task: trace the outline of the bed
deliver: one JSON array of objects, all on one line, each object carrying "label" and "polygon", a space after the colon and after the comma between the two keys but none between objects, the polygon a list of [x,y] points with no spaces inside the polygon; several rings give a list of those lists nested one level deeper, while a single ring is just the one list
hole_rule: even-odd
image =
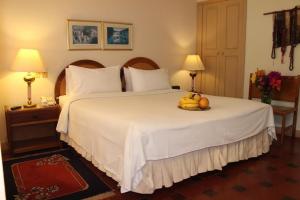
[{"label": "bed", "polygon": [[[62,110],[57,128],[61,135],[61,139],[71,146],[86,159],[90,161],[99,169],[118,182],[122,193],[130,191],[141,193],[152,193],[157,189],[171,186],[175,183],[200,173],[215,170],[220,170],[229,163],[256,157],[268,152],[273,139],[276,139],[273,114],[271,106],[250,100],[205,95],[210,99],[212,109],[208,111],[193,112],[177,109],[178,99],[187,92],[179,90],[165,90],[141,92],[122,92],[98,93],[69,98],[65,96],[66,91],[65,72],[63,71],[59,76],[55,86],[55,96],[61,100]],[[153,61],[147,58],[135,58],[126,62],[123,66],[150,70],[159,69],[158,65]],[[70,64],[82,67],[95,68],[103,68],[103,64],[93,61],[79,61]],[[122,88],[126,90],[123,70],[121,70]]]}]

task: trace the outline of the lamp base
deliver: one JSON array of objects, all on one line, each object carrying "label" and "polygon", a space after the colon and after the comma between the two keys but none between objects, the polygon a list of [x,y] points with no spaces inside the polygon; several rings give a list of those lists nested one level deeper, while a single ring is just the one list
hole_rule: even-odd
[{"label": "lamp base", "polygon": [[197,76],[197,72],[193,71],[191,71],[189,75],[191,76],[192,80],[192,87],[190,92],[196,93],[195,92],[195,77]]},{"label": "lamp base", "polygon": [[24,81],[27,83],[28,87],[28,92],[27,90],[28,97],[27,104],[23,105],[24,108],[31,108],[36,107],[36,104],[32,104],[31,97],[31,84],[34,80],[35,82],[35,76],[31,75],[33,74],[29,72],[24,78]]},{"label": "lamp base", "polygon": [[22,106],[25,108],[33,108],[37,106],[37,104],[32,104],[28,105],[30,104],[26,104]]}]

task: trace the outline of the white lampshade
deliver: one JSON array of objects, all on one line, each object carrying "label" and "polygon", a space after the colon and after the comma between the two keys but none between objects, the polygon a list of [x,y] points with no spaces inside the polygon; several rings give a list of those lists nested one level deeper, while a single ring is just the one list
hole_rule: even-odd
[{"label": "white lampshade", "polygon": [[13,71],[22,72],[44,72],[46,71],[43,64],[42,60],[38,51],[39,50],[33,49],[20,49],[18,52],[13,64],[12,69]]},{"label": "white lampshade", "polygon": [[205,70],[204,64],[203,63],[199,55],[188,55],[185,60],[183,67],[184,70],[193,71],[198,71]]}]

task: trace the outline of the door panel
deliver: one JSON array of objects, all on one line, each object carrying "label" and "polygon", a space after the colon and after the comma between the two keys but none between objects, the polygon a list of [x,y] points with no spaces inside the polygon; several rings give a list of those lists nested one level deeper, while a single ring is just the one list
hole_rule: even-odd
[{"label": "door panel", "polygon": [[216,85],[217,95],[220,96],[224,96],[225,94],[225,80],[226,82],[224,74],[225,74],[225,73],[224,56],[222,56],[222,52],[218,57],[219,62],[218,65],[218,73],[216,77],[217,87]]},{"label": "door panel", "polygon": [[218,19],[219,11],[218,7],[214,6],[209,6],[203,10],[206,17],[205,20],[204,26],[205,34],[204,32],[205,42],[205,49],[208,50],[216,50],[218,47],[218,37],[217,39],[218,33]]},{"label": "door panel", "polygon": [[235,49],[239,48],[239,20],[240,16],[239,11],[240,10],[239,7],[240,7],[239,3],[234,3],[236,4],[231,4],[225,7],[226,11],[225,12],[225,18],[226,22],[225,27],[225,44],[224,48],[227,49]]},{"label": "door panel", "polygon": [[200,90],[206,94],[215,95],[216,95],[216,83],[217,69],[218,57],[216,56],[206,56],[203,61],[205,64],[205,71],[206,72],[202,73],[202,82],[201,86],[202,90]]},{"label": "door panel", "polygon": [[224,96],[231,97],[237,97],[238,87],[239,82],[238,84],[237,74],[239,66],[238,56],[225,56],[224,58],[225,62],[224,69]]},{"label": "door panel", "polygon": [[202,40],[202,59],[206,70],[202,72],[200,88],[201,88],[201,92],[208,94],[215,95],[217,94],[216,87],[216,81],[218,62],[218,57],[220,45],[219,40],[219,35],[218,33],[219,29],[218,24],[219,26],[220,12],[220,6],[217,4],[210,4],[203,6],[202,35],[203,39]]},{"label": "door panel", "polygon": [[225,71],[223,81],[224,79],[224,91],[223,95],[231,97],[243,97],[244,72],[245,46],[245,39],[246,9],[246,5],[244,0],[231,0],[223,2],[224,22],[224,28],[223,26],[225,32],[223,40],[224,42],[222,46],[223,47],[221,55],[225,57],[223,60],[222,65],[225,69],[223,70]]}]

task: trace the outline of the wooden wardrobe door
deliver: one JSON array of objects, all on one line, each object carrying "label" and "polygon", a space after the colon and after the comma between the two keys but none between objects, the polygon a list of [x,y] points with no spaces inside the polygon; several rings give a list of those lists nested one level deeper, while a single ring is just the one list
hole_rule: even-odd
[{"label": "wooden wardrobe door", "polygon": [[216,89],[218,84],[218,82],[216,78],[218,73],[219,58],[220,40],[219,28],[221,15],[220,17],[220,4],[216,3],[209,4],[205,4],[202,9],[203,14],[202,17],[202,59],[205,66],[205,70],[206,71],[202,72],[201,90],[207,94],[216,95],[217,93]]},{"label": "wooden wardrobe door", "polygon": [[218,79],[220,82],[218,89],[218,95],[222,96],[233,97],[242,97],[243,95],[244,73],[245,43],[246,5],[244,0],[228,0],[230,1],[225,1],[221,4],[222,8],[221,11],[222,21],[220,26],[222,30],[221,39],[221,43],[219,73]]}]

